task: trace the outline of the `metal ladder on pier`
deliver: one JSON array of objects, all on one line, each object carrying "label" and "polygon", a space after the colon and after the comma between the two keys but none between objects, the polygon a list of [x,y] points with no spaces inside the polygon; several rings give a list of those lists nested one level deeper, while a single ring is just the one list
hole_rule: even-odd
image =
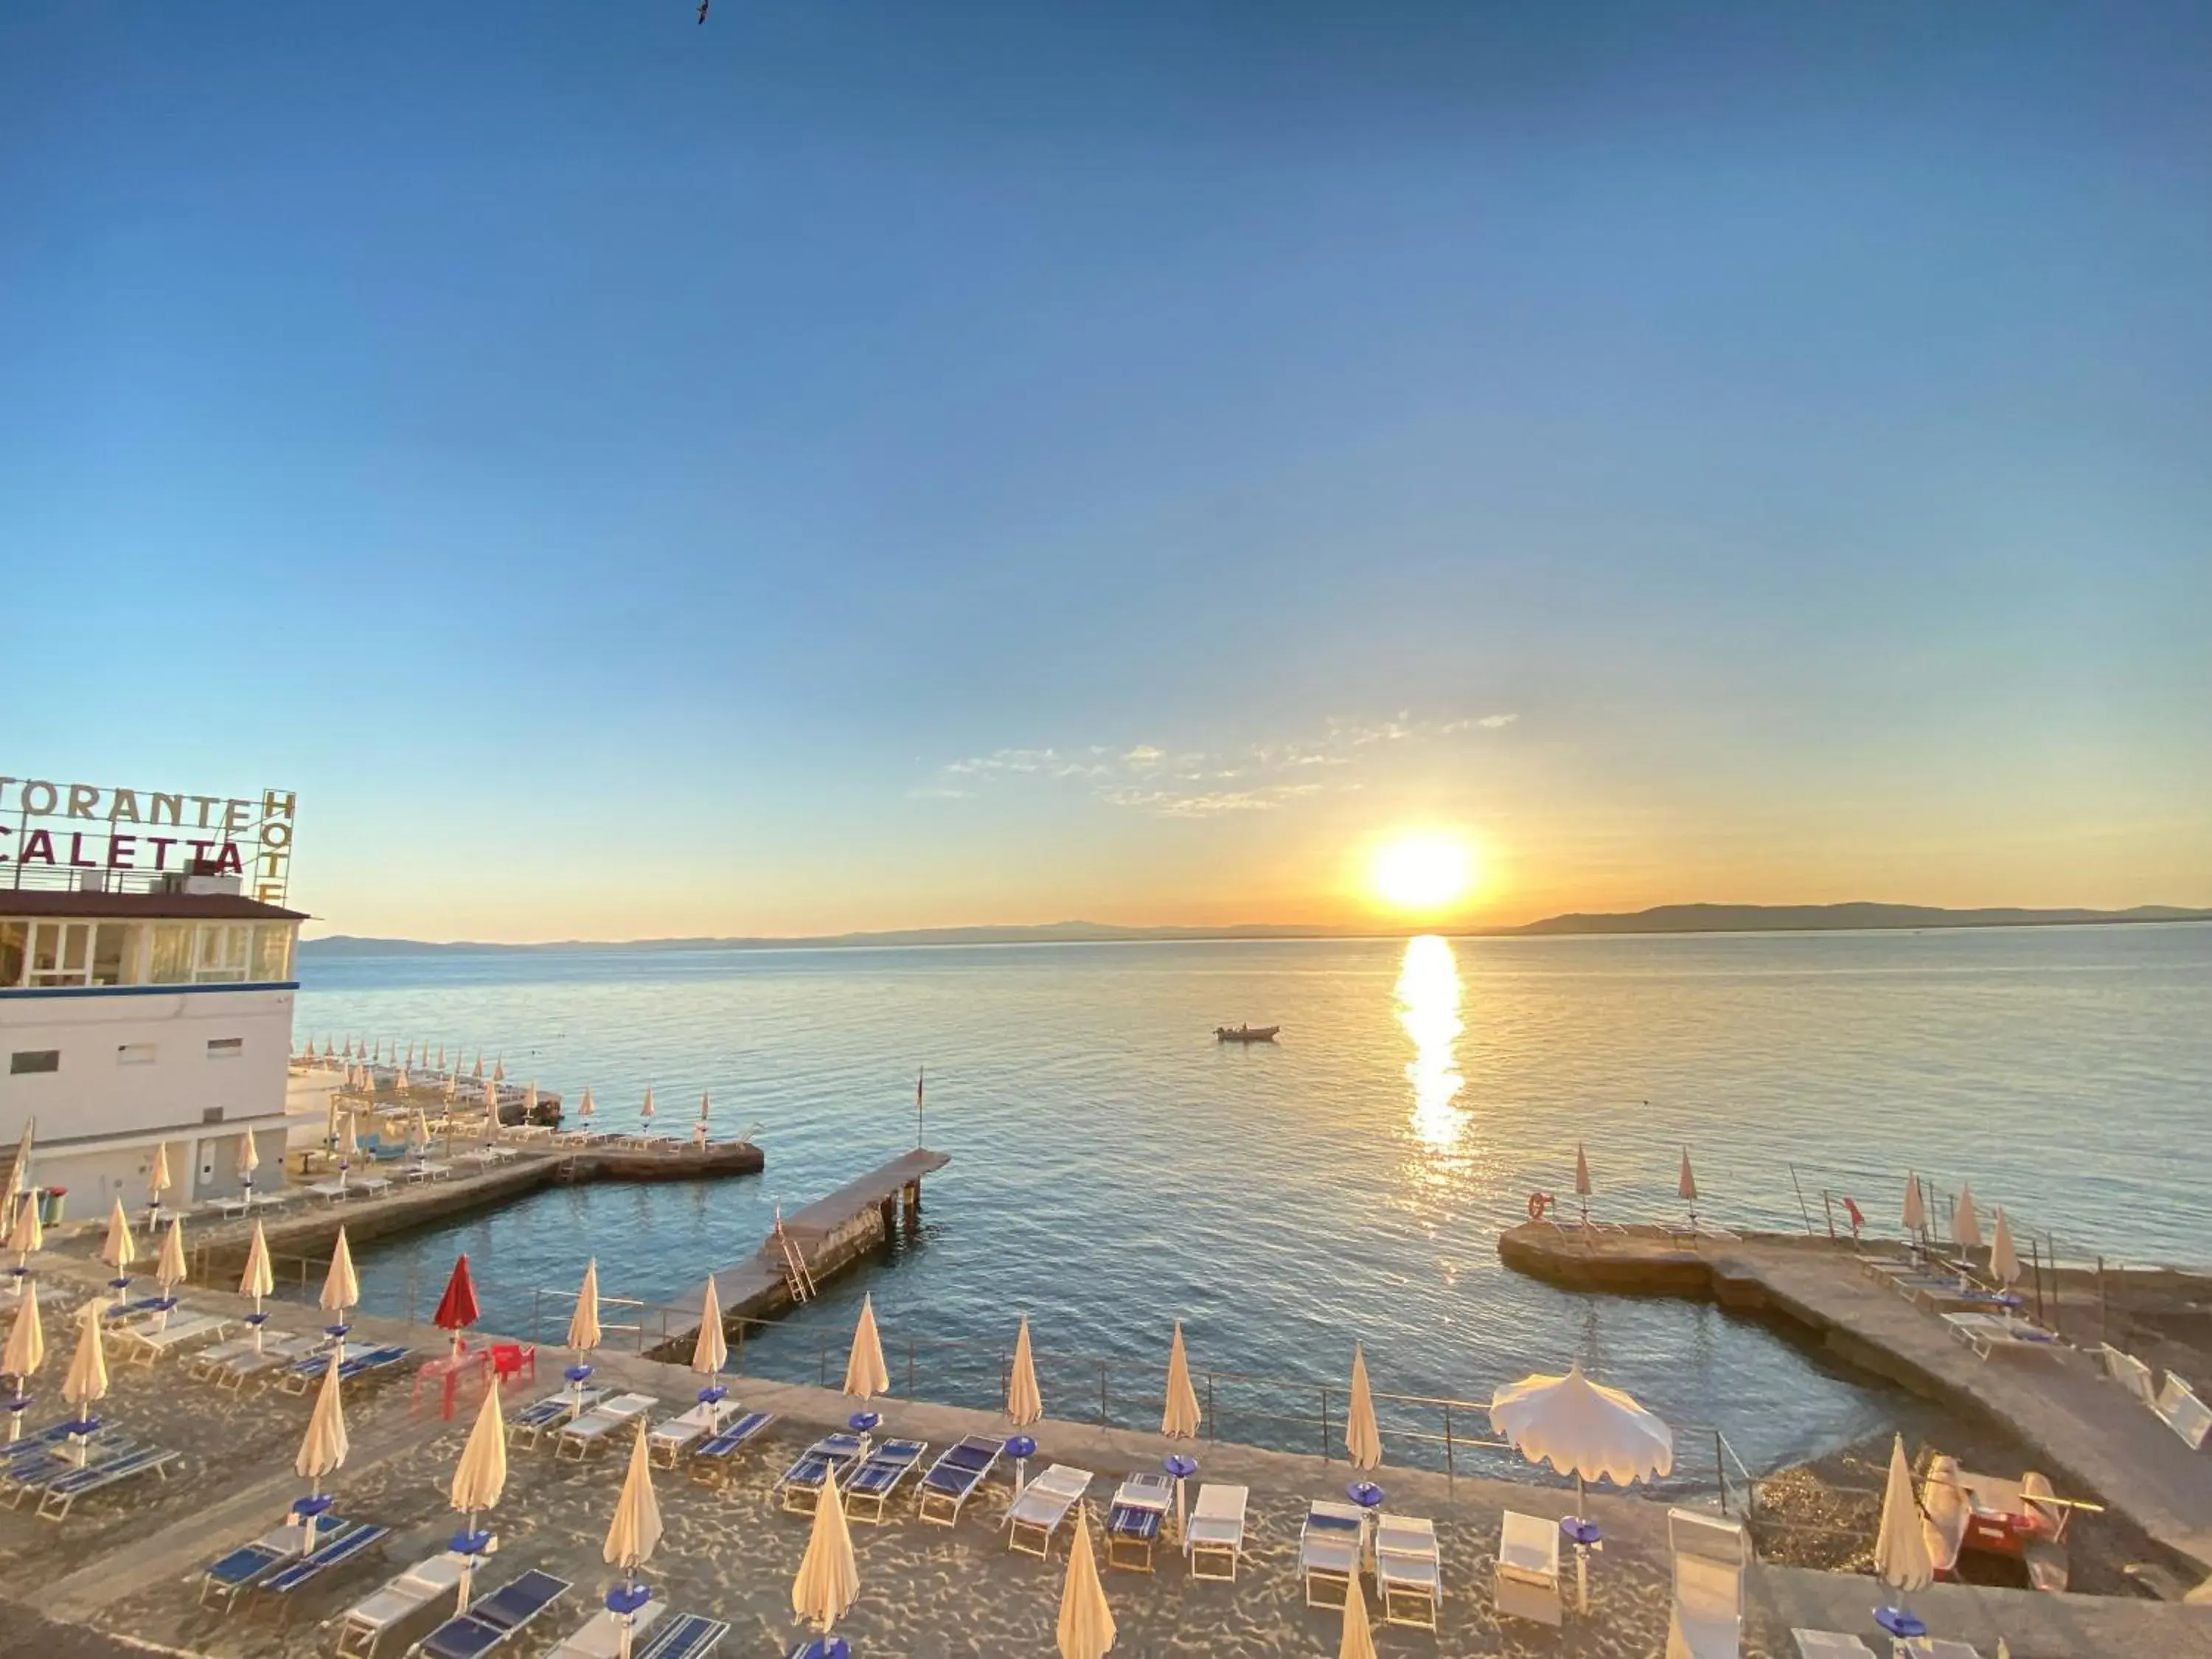
[{"label": "metal ladder on pier", "polygon": [[775,1220],[774,1237],[781,1254],[786,1279],[794,1304],[814,1299],[818,1294],[817,1288],[800,1249],[785,1229],[779,1206]]}]

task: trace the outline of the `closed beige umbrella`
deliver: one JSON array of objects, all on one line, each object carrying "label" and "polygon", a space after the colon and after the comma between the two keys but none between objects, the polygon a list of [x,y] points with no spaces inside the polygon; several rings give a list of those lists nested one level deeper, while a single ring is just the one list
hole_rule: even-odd
[{"label": "closed beige umbrella", "polygon": [[1028,1322],[1025,1314],[1021,1319],[1011,1367],[1006,1395],[1006,1414],[1012,1426],[1023,1427],[1036,1423],[1044,1413],[1035,1370]]},{"label": "closed beige umbrella", "polygon": [[588,1261],[566,1337],[566,1346],[581,1356],[595,1350],[603,1339],[599,1310],[599,1286],[595,1258]]},{"label": "closed beige umbrella", "polygon": [[1345,1600],[1338,1659],[1376,1659],[1364,1589],[1355,1578]]},{"label": "closed beige umbrella", "polygon": [[345,1230],[342,1224],[337,1236],[332,1256],[319,1299],[319,1306],[336,1316],[338,1322],[344,1323],[346,1310],[359,1304],[360,1293]]},{"label": "closed beige umbrella", "polygon": [[1345,1431],[1345,1447],[1353,1468],[1370,1471],[1382,1464],[1382,1452],[1362,1347],[1356,1343],[1351,1376],[1349,1406]]},{"label": "closed beige umbrella", "polygon": [[[176,1286],[185,1282],[188,1276],[183,1236],[183,1217],[179,1215],[172,1218],[156,1261],[155,1277],[165,1302],[173,1302]],[[163,1307],[157,1312],[157,1328],[165,1328],[169,1309]]]},{"label": "closed beige umbrella", "polygon": [[1901,1434],[1894,1437],[1881,1514],[1874,1563],[1877,1577],[1900,1592],[1916,1591],[1932,1583],[1934,1571]]},{"label": "closed beige umbrella", "polygon": [[1200,1431],[1201,1413],[1190,1377],[1180,1321],[1174,1325],[1161,1428],[1162,1434],[1170,1438],[1194,1438]]},{"label": "closed beige umbrella", "polygon": [[113,1200],[106,1232],[99,1258],[121,1275],[137,1258],[136,1243],[118,1194]]},{"label": "closed beige umbrella", "polygon": [[719,1375],[726,1358],[726,1345],[723,1319],[714,1280],[710,1276],[706,1281],[700,1325],[690,1364],[691,1369],[711,1378]]},{"label": "closed beige umbrella", "polygon": [[863,1306],[856,1324],[842,1389],[847,1395],[863,1401],[889,1391],[889,1378],[872,1306],[872,1297],[864,1296]]},{"label": "closed beige umbrella", "polygon": [[859,1579],[850,1535],[834,1470],[825,1476],[817,1504],[808,1544],[793,1588],[792,1605],[796,1616],[826,1633],[849,1608],[858,1593]]},{"label": "closed beige umbrella", "polygon": [[[295,1462],[295,1473],[310,1482],[310,1498],[320,1497],[320,1481],[342,1466],[350,1449],[340,1395],[341,1354],[332,1352]],[[313,1553],[316,1513],[310,1510],[301,1554]]]},{"label": "closed beige umbrella", "polygon": [[1954,1243],[1961,1249],[1969,1250],[1978,1248],[1984,1243],[1970,1182],[1962,1186],[1953,1218]]},{"label": "closed beige umbrella", "polygon": [[503,1065],[503,1056],[496,1058],[491,1075],[493,1082],[504,1082],[506,1076]]},{"label": "closed beige umbrella", "polygon": [[2018,1256],[2007,1216],[2002,1206],[1996,1208],[1990,1247],[1990,1273],[2002,1283],[2008,1286],[2017,1282],[2022,1274],[2022,1265]]},{"label": "closed beige umbrella", "polygon": [[162,1195],[173,1185],[166,1143],[157,1143],[148,1183],[153,1208],[161,1207]]},{"label": "closed beige umbrella", "polygon": [[[81,1309],[79,1339],[63,1385],[63,1399],[75,1409],[80,1423],[89,1417],[90,1407],[108,1393],[109,1377],[104,1353],[102,1304],[95,1298]],[[80,1468],[85,1463],[85,1438],[71,1436],[73,1456]]]},{"label": "closed beige umbrella", "polygon": [[22,1413],[30,1403],[23,1390],[28,1379],[41,1366],[45,1355],[45,1342],[34,1281],[24,1282],[21,1308],[0,1358],[0,1370],[15,1380],[13,1398],[8,1402],[9,1419],[8,1442],[13,1444],[20,1437]]},{"label": "closed beige umbrella", "polygon": [[18,1268],[27,1268],[28,1257],[43,1248],[43,1228],[40,1215],[40,1206],[36,1193],[25,1193],[17,1201],[7,1242],[7,1249],[18,1255]]},{"label": "closed beige umbrella", "polygon": [[11,1194],[27,1193],[33,1190],[29,1177],[34,1140],[35,1119],[27,1119],[20,1138],[15,1160],[11,1168],[9,1190]]},{"label": "closed beige umbrella", "polygon": [[1696,1207],[1698,1197],[1698,1188],[1686,1145],[1682,1149],[1678,1181],[1678,1195],[1688,1204],[1692,1231],[1696,1231]]},{"label": "closed beige umbrella", "polygon": [[1095,1559],[1088,1522],[1088,1506],[1079,1501],[1077,1525],[1071,1546],[1056,1627],[1057,1647],[1062,1659],[1100,1659],[1114,1647],[1117,1634],[1116,1624],[1108,1605]]},{"label": "closed beige umbrella", "polygon": [[[497,1386],[485,1389],[483,1401],[462,1452],[449,1489],[450,1506],[465,1516],[464,1533],[475,1537],[477,1513],[496,1507],[507,1480],[506,1432]],[[458,1602],[459,1611],[467,1611],[474,1565],[480,1550],[465,1551]]]},{"label": "closed beige umbrella", "polygon": [[254,1222],[247,1256],[239,1285],[239,1294],[252,1298],[254,1308],[252,1320],[256,1352],[261,1352],[264,1316],[261,1306],[264,1298],[273,1292],[273,1273],[262,1225],[258,1218]]},{"label": "closed beige umbrella", "polygon": [[[604,1546],[603,1559],[623,1572],[626,1586],[635,1586],[637,1570],[651,1557],[662,1534],[662,1523],[651,1480],[646,1422],[640,1420],[626,1475]],[[618,1641],[617,1659],[630,1659],[635,1611],[618,1613]]]},{"label": "closed beige umbrella", "polygon": [[255,1134],[248,1130],[240,1136],[240,1148],[235,1162],[236,1170],[249,1194],[260,1163]]},{"label": "closed beige umbrella", "polygon": [[627,1581],[634,1582],[636,1571],[650,1559],[662,1534],[662,1523],[650,1476],[646,1423],[640,1419],[626,1475],[604,1545],[603,1559],[623,1572]]},{"label": "closed beige umbrella", "polygon": [[592,1116],[595,1108],[591,1089],[587,1085],[583,1091],[579,1109],[579,1117],[587,1120]]}]

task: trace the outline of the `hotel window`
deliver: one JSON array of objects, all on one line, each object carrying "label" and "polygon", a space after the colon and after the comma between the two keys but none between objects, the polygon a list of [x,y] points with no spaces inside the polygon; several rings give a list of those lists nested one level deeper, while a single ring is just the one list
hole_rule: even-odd
[{"label": "hotel window", "polygon": [[126,960],[126,927],[121,923],[103,922],[94,931],[90,983],[100,986],[116,986],[125,982]]},{"label": "hotel window", "polygon": [[262,983],[282,982],[287,979],[289,924],[262,925],[255,930],[254,953],[252,980]]},{"label": "hotel window", "polygon": [[117,1054],[118,1065],[122,1066],[146,1065],[155,1063],[156,1057],[156,1044],[142,1042],[118,1045]]},{"label": "hotel window", "polygon": [[161,984],[189,983],[192,977],[193,927],[186,923],[163,922],[154,925],[150,973],[151,982]]},{"label": "hotel window", "polygon": [[198,960],[194,977],[198,982],[240,982],[246,980],[252,929],[245,925],[203,925],[198,931]]},{"label": "hotel window", "polygon": [[34,986],[81,986],[86,983],[91,954],[92,928],[89,923],[42,922],[35,924],[31,941],[30,983]]},{"label": "hotel window", "polygon": [[12,1074],[46,1073],[57,1073],[59,1068],[60,1054],[58,1049],[16,1051],[12,1054],[9,1070]]},{"label": "hotel window", "polygon": [[242,1055],[243,1038],[234,1037],[223,1039],[210,1039],[206,1046],[207,1058],[211,1059],[234,1059]]},{"label": "hotel window", "polygon": [[28,923],[19,921],[0,921],[0,988],[15,988],[22,983],[27,952]]}]

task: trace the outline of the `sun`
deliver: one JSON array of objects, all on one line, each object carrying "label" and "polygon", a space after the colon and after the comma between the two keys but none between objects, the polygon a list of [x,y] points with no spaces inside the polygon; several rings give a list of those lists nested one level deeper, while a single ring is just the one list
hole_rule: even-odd
[{"label": "sun", "polygon": [[1385,907],[1405,914],[1426,914],[1442,910],[1466,895],[1474,885],[1474,861],[1471,849],[1462,841],[1445,834],[1418,833],[1398,836],[1382,844],[1373,854],[1368,872],[1371,895]]}]

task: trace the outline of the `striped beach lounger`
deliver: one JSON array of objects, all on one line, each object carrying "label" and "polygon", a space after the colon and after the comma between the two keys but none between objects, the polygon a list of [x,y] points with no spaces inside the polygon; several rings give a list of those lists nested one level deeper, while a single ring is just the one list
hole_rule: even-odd
[{"label": "striped beach lounger", "polygon": [[738,1402],[727,1399],[700,1401],[681,1414],[656,1425],[647,1434],[648,1461],[657,1467],[673,1468],[685,1450],[712,1436],[742,1410]]},{"label": "striped beach lounger", "polygon": [[915,1471],[927,1449],[927,1442],[909,1439],[889,1439],[872,1450],[841,1490],[848,1520],[880,1525],[885,1518],[885,1506],[902,1482]]},{"label": "striped beach lounger", "polygon": [[[339,1367],[340,1382],[349,1382],[371,1372],[392,1367],[405,1358],[410,1351],[404,1345],[373,1345],[348,1343]],[[282,1374],[278,1385],[286,1394],[304,1395],[320,1383],[328,1369],[328,1350],[316,1351],[296,1361]]]},{"label": "striped beach lounger", "polygon": [[1107,1565],[1150,1573],[1153,1571],[1152,1550],[1163,1528],[1165,1516],[1173,1501],[1174,1484],[1168,1476],[1157,1473],[1139,1473],[1127,1476],[1115,1493],[1109,1509],[1106,1528]]},{"label": "striped beach lounger", "polygon": [[573,1587],[571,1582],[538,1570],[528,1571],[490,1595],[474,1601],[467,1611],[439,1625],[411,1650],[430,1659],[478,1659],[509,1641],[548,1611]]},{"label": "striped beach lounger", "polygon": [[817,1508],[823,1480],[835,1477],[842,1486],[847,1473],[860,1462],[865,1447],[860,1436],[840,1432],[819,1439],[783,1473],[773,1487],[786,1512],[811,1515]]},{"label": "striped beach lounger", "polygon": [[1095,1478],[1091,1472],[1063,1464],[1052,1464],[1020,1492],[1008,1513],[1008,1548],[1048,1559],[1053,1537]]},{"label": "striped beach lounger", "polygon": [[727,1484],[739,1455],[775,1420],[774,1413],[750,1412],[733,1421],[690,1453],[690,1478],[694,1485],[715,1487]]},{"label": "striped beach lounger", "polygon": [[921,1521],[949,1527],[956,1524],[965,1502],[980,1488],[1003,1453],[1003,1442],[985,1436],[969,1436],[946,1449],[924,1474],[920,1490],[918,1514]]},{"label": "striped beach lounger", "polygon": [[167,1466],[180,1454],[148,1445],[74,1471],[51,1482],[43,1490],[37,1512],[40,1518],[58,1522],[66,1518],[76,1499],[135,1480],[148,1473],[158,1473],[167,1479]]},{"label": "striped beach lounger", "polygon": [[334,1526],[326,1522],[318,1527],[313,1552],[277,1569],[257,1584],[248,1611],[272,1610],[281,1626],[289,1616],[295,1593],[359,1558],[389,1535],[389,1527],[369,1522],[340,1522]]},{"label": "striped beach lounger", "polygon": [[580,1462],[617,1430],[626,1427],[659,1404],[656,1397],[639,1393],[628,1393],[601,1402],[561,1428],[555,1443],[555,1456]]},{"label": "striped beach lounger", "polygon": [[377,1648],[386,1637],[408,1626],[438,1599],[453,1597],[466,1559],[458,1553],[443,1552],[402,1572],[342,1614],[337,1650],[342,1659],[374,1659]]},{"label": "striped beach lounger", "polygon": [[85,1463],[81,1466],[69,1449],[66,1437],[39,1446],[29,1456],[10,1462],[0,1473],[0,1489],[10,1508],[20,1508],[27,1497],[43,1493],[53,1482],[67,1475],[137,1449],[139,1443],[131,1436],[123,1432],[100,1435],[85,1448]]},{"label": "striped beach lounger", "polygon": [[535,1446],[545,1432],[555,1430],[586,1411],[605,1397],[606,1390],[594,1387],[579,1390],[566,1389],[525,1405],[508,1421],[508,1443],[510,1447],[526,1449]]}]

